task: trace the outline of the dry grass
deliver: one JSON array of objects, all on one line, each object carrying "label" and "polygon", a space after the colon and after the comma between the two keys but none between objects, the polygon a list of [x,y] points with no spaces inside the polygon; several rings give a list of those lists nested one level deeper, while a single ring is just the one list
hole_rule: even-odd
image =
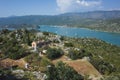
[{"label": "dry grass", "polygon": [[24,68],[26,63],[24,60],[24,59],[15,60],[7,58],[8,59],[1,60],[0,63],[0,67],[7,68],[14,66],[18,66],[19,67]]},{"label": "dry grass", "polygon": [[102,76],[96,69],[93,65],[86,60],[81,59],[77,60],[71,60],[65,56],[63,56],[60,58],[52,61],[54,65],[55,64],[59,61],[62,61],[71,67],[75,70],[80,74],[85,75],[89,75],[92,79],[97,77],[98,78],[102,77]]},{"label": "dry grass", "polygon": [[95,75],[93,76],[97,77],[101,75],[89,62],[85,60],[76,60],[74,61],[63,61],[66,63],[70,66],[74,68],[78,73],[85,75]]}]

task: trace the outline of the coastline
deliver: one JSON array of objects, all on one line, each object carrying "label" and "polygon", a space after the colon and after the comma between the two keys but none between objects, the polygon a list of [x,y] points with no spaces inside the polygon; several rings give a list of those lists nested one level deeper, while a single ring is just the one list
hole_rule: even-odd
[{"label": "coastline", "polygon": [[[52,27],[50,28],[58,27],[58,28],[54,30],[53,28],[54,31],[49,31],[54,33],[55,30],[58,30],[59,33],[56,33],[63,36],[72,37],[84,37],[82,38],[87,37],[89,37],[87,38],[91,37],[99,39],[107,42],[113,44],[111,45],[115,45],[120,46],[120,41],[119,43],[120,37],[119,39],[120,33],[116,33],[104,31],[100,31],[87,28],[80,28],[76,27],[62,26],[56,26],[52,25],[54,26],[50,25],[51,26],[47,25],[41,25],[41,28],[45,28],[43,27],[46,26],[45,30],[45,32],[47,28]],[[66,28],[74,29],[67,32],[70,32],[68,33],[70,34],[66,33],[68,34],[62,34],[65,32],[61,32],[61,30],[64,31],[66,30],[67,31],[68,29]],[[60,28],[63,28],[61,29],[60,29],[60,32],[59,29]],[[78,29],[80,29],[80,33],[79,30]],[[76,32],[77,30],[77,34]],[[88,36],[87,34],[88,32]],[[44,29],[43,30],[44,32]],[[71,32],[72,31],[74,32]]]},{"label": "coastline", "polygon": [[[76,28],[85,29],[95,31],[103,32],[112,33],[116,33],[120,34],[120,32],[107,31],[95,29],[93,29],[85,27],[74,27]],[[75,28],[71,26],[70,26],[66,26],[68,27]]]},{"label": "coastline", "polygon": [[76,27],[74,26],[75,27],[71,26],[62,25],[64,26],[58,25],[37,25],[40,26],[49,26],[56,27],[67,28],[67,27],[72,28],[77,28],[89,30],[101,32],[111,33],[120,34],[120,32],[108,31],[101,30],[88,28],[84,27],[86,28],[82,27]]}]

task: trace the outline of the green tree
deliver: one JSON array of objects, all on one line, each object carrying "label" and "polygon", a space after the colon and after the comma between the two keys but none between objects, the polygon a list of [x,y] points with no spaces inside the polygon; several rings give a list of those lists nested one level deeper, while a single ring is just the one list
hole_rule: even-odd
[{"label": "green tree", "polygon": [[44,35],[48,36],[49,34],[49,32],[43,32],[43,36]]},{"label": "green tree", "polygon": [[100,59],[97,59],[93,58],[95,59],[91,58],[90,61],[99,72],[104,75],[104,74],[107,75],[108,75],[116,71],[116,68],[109,63]]},{"label": "green tree", "polygon": [[82,76],[79,74],[72,68],[68,66],[62,62],[58,62],[56,66],[57,67],[53,66],[49,67],[47,73],[47,80],[84,80],[83,76]]},{"label": "green tree", "polygon": [[65,43],[64,46],[68,47],[72,47],[75,46],[71,43]]},{"label": "green tree", "polygon": [[92,54],[85,51],[84,49],[78,50],[71,49],[70,51],[69,49],[69,52],[68,57],[69,57],[74,60],[76,59],[80,59],[86,56],[91,57],[92,57]]},{"label": "green tree", "polygon": [[47,56],[48,58],[53,60],[54,59],[61,57],[63,55],[63,51],[60,49],[53,48],[49,48],[47,51]]},{"label": "green tree", "polygon": [[47,72],[46,71],[47,79],[45,80],[60,80],[59,77],[56,67],[54,65],[50,65],[52,66],[49,66]]}]

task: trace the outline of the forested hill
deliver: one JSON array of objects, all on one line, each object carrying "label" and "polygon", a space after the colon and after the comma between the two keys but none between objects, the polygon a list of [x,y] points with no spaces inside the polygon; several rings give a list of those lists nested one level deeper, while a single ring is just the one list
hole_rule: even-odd
[{"label": "forested hill", "polygon": [[52,16],[42,15],[44,16],[40,15],[36,15],[22,16],[17,16],[4,18],[0,18],[0,25],[4,25],[17,24],[28,24],[43,25],[62,25],[73,26],[78,27],[89,28],[94,29],[107,31],[114,32],[120,32],[120,11],[93,11],[91,12],[72,13],[68,13],[57,15]]},{"label": "forested hill", "polygon": [[120,11],[91,11],[93,12],[88,12],[74,13],[67,13],[60,15],[63,16],[67,17],[65,16],[69,17],[72,16],[70,17],[81,19],[81,18],[84,19],[90,18],[93,19],[105,19],[116,18],[120,18]]}]

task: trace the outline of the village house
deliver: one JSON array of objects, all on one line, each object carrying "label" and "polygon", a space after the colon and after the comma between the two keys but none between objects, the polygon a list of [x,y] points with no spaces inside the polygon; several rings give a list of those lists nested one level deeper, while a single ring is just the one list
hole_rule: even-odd
[{"label": "village house", "polygon": [[51,41],[47,40],[49,41],[40,40],[38,41],[34,41],[31,43],[32,47],[34,50],[35,51],[37,51],[37,48],[39,48],[46,45],[50,44]]},{"label": "village house", "polygon": [[41,44],[45,42],[43,41],[39,41],[41,40],[37,41],[33,41],[32,44],[31,42],[32,48],[36,49],[34,48],[40,47],[40,44],[43,45]]},{"label": "village house", "polygon": [[34,50],[35,52],[37,49],[37,44],[34,40],[32,43],[32,47]]}]

